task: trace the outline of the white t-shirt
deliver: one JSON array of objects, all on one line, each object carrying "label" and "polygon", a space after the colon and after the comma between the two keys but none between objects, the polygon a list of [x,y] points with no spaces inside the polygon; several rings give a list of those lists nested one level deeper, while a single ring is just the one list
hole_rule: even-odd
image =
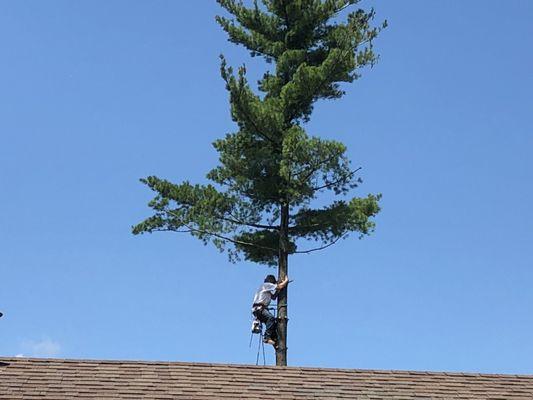
[{"label": "white t-shirt", "polygon": [[255,294],[253,304],[262,304],[266,306],[270,304],[272,297],[276,293],[277,285],[272,283],[268,283],[264,282],[259,288]]}]

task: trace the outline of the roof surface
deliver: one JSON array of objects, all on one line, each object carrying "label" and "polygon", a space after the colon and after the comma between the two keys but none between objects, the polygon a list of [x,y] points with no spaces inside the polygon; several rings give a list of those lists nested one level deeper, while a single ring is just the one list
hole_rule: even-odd
[{"label": "roof surface", "polygon": [[249,399],[316,399],[407,400],[442,399],[496,400],[533,399],[533,376],[419,372],[334,369],[287,367],[261,367],[242,365],[203,364],[198,363],[68,360],[15,358],[0,358],[0,399],[50,399],[54,400],[77,399]]}]

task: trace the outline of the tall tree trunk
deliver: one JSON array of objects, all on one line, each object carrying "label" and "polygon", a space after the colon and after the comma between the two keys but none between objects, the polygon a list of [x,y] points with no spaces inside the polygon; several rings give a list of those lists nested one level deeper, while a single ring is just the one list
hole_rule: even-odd
[{"label": "tall tree trunk", "polygon": [[[279,292],[277,302],[278,332],[278,344],[276,352],[276,366],[287,366],[287,326],[288,320],[287,308],[288,286]],[[288,239],[289,207],[285,203],[281,208],[280,235],[278,270],[278,281],[284,280],[288,273],[288,254],[289,244]]]}]

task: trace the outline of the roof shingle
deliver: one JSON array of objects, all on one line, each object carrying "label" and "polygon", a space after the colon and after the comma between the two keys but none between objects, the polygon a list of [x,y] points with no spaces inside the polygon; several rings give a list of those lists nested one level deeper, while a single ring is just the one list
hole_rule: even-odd
[{"label": "roof shingle", "polygon": [[198,399],[320,399],[396,400],[533,400],[533,375],[507,375],[359,370],[288,367],[259,367],[255,366],[173,362],[110,361],[0,358],[0,399],[47,399],[54,400],[77,399],[146,399],[153,400]]}]

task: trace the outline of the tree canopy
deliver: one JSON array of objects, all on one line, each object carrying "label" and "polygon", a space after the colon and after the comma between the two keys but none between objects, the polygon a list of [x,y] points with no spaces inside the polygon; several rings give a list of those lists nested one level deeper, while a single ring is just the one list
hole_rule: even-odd
[{"label": "tree canopy", "polygon": [[[311,116],[315,102],[321,99],[338,99],[344,95],[342,83],[350,83],[359,78],[361,69],[375,64],[378,58],[373,49],[373,41],[386,24],[372,25],[376,12],[359,9],[351,11],[341,21],[340,12],[359,2],[355,0],[264,0],[246,5],[238,0],[217,0],[230,16],[216,16],[217,21],[233,43],[244,46],[254,56],[263,57],[270,66],[259,81],[256,90],[248,82],[245,65],[234,71],[221,55],[221,75],[228,91],[232,118],[238,129],[213,142],[214,147],[219,154],[219,165],[206,174],[212,184],[175,183],[153,176],[141,179],[156,195],[149,204],[154,214],[132,228],[134,234],[159,231],[187,232],[206,243],[211,242],[219,249],[227,251],[232,261],[242,259],[269,265],[278,264],[281,236],[285,234],[287,254],[293,254],[323,249],[354,232],[359,236],[368,235],[374,228],[373,218],[379,211],[379,195],[370,194],[365,197],[350,197],[350,192],[362,182],[346,154],[346,146],[340,142],[309,135],[304,128]],[[313,207],[313,201],[326,190],[338,197],[328,206]],[[282,210],[288,211],[286,221],[282,221]],[[319,243],[309,247],[304,244],[309,241]]]}]

